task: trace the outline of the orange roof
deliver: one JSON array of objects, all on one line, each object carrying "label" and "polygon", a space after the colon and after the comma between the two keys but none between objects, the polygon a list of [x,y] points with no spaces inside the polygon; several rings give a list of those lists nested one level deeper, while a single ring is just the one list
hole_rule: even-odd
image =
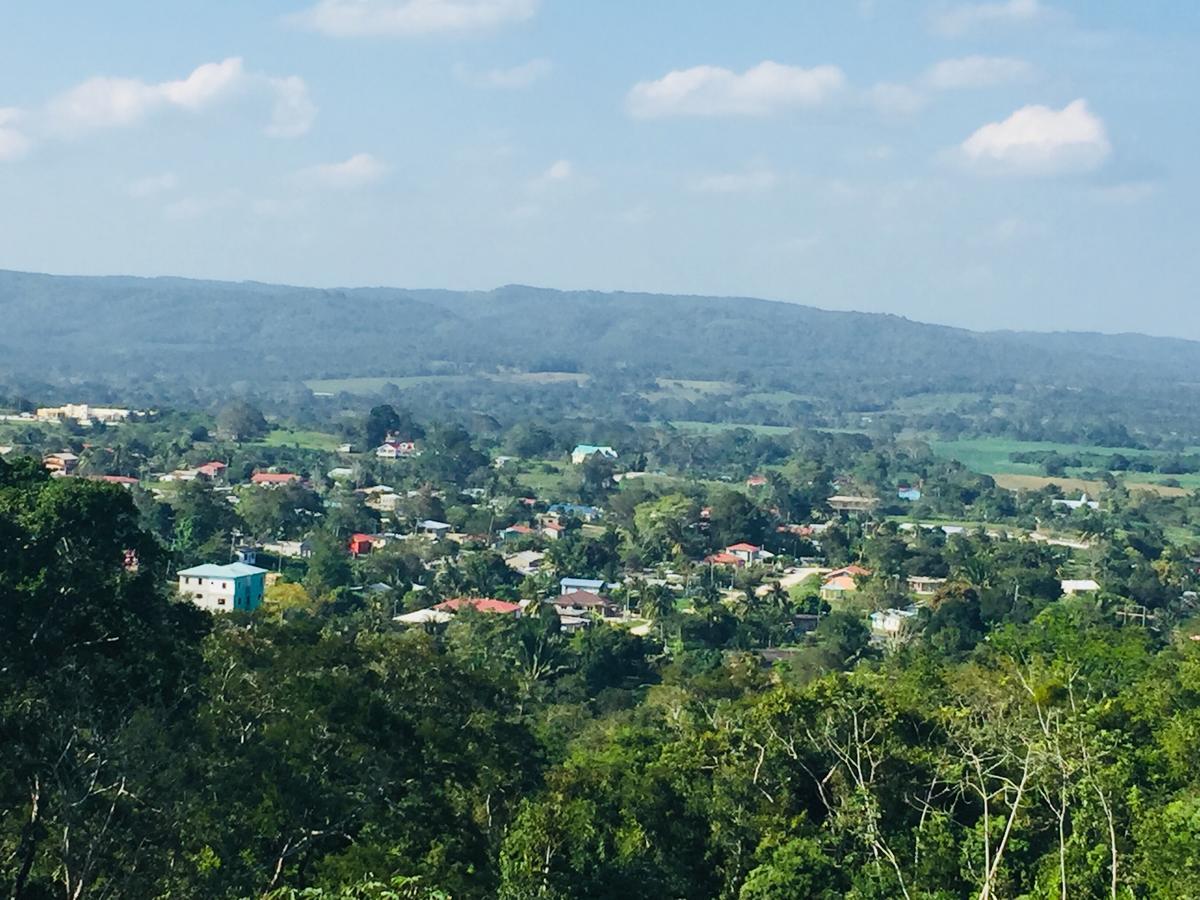
[{"label": "orange roof", "polygon": [[252,475],[251,482],[255,484],[277,484],[297,482],[300,480],[300,476],[293,473],[281,473],[257,472]]},{"label": "orange roof", "polygon": [[721,552],[705,557],[705,561],[712,564],[741,566],[744,562],[743,559],[730,553]]},{"label": "orange roof", "polygon": [[761,548],[758,546],[745,542],[741,542],[725,548],[727,552],[741,551],[744,552],[758,552]]},{"label": "orange roof", "polygon": [[116,475],[100,475],[99,480],[111,483],[125,485],[137,485],[138,479],[132,477]]},{"label": "orange roof", "polygon": [[492,598],[453,598],[434,605],[435,610],[450,612],[456,612],[465,607],[471,607],[480,612],[504,614],[514,614],[520,610],[519,604]]},{"label": "orange roof", "polygon": [[833,571],[826,575],[826,580],[845,575],[853,577],[858,576],[869,576],[871,571],[857,564],[853,564]]}]

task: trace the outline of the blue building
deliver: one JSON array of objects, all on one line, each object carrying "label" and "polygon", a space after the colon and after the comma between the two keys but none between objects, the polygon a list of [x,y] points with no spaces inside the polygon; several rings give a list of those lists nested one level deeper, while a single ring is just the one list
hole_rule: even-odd
[{"label": "blue building", "polygon": [[225,565],[205,564],[178,571],[178,592],[180,597],[188,600],[200,607],[214,612],[243,611],[252,611],[261,605],[265,590],[265,578],[267,570],[239,562]]}]

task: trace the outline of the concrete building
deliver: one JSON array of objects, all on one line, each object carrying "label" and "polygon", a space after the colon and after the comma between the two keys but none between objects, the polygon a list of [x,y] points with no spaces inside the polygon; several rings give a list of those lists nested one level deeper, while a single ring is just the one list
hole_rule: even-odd
[{"label": "concrete building", "polygon": [[225,565],[206,564],[178,571],[178,590],[180,597],[189,600],[199,607],[215,612],[242,611],[252,611],[261,605],[265,589],[265,578],[267,570],[242,563],[233,563]]}]

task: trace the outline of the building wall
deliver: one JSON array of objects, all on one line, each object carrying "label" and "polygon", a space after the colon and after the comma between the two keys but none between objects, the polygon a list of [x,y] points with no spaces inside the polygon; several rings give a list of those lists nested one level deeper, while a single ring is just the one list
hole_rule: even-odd
[{"label": "building wall", "polygon": [[237,610],[252,611],[261,605],[265,587],[265,576],[260,574],[231,578],[207,578],[195,576],[179,576],[178,591],[181,597],[204,609],[215,612],[227,612]]}]

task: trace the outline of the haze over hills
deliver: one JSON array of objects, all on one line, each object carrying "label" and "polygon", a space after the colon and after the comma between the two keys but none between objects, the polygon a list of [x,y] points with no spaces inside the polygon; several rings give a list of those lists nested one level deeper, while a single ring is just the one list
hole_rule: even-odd
[{"label": "haze over hills", "polygon": [[648,372],[662,377],[724,379],[747,384],[806,384],[810,390],[839,385],[851,374],[857,384],[986,390],[1016,383],[1061,387],[1120,388],[1147,382],[1190,382],[1200,368],[1200,342],[1135,335],[1014,332],[979,333],[882,314],[828,311],[804,305],[754,299],[551,290],[513,285],[486,292],[376,288],[330,289],[163,278],[59,276],[0,271],[0,373],[11,379],[103,379],[170,374],[211,383],[246,378],[275,381],[348,376],[397,376],[443,372],[533,371]]}]

